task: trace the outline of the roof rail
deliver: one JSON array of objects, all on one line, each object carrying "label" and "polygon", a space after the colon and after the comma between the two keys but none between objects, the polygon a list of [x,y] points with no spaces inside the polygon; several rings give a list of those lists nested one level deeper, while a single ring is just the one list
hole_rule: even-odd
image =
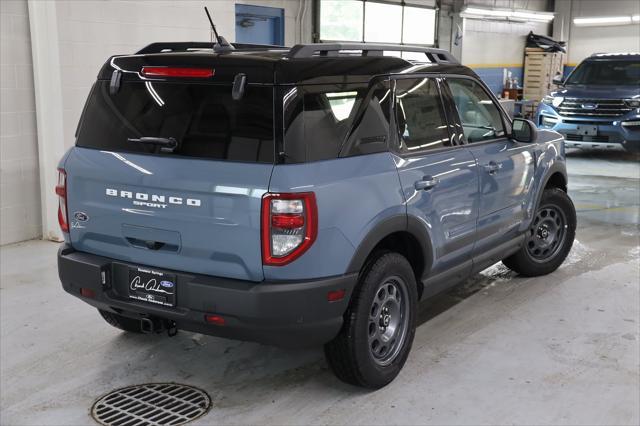
[{"label": "roof rail", "polygon": [[[151,43],[135,53],[136,54],[150,54],[168,52],[186,52],[190,50],[209,49],[213,49],[214,42],[157,42],[155,43]],[[231,43],[238,50],[258,50],[287,49],[287,47],[272,45],[251,44],[235,43]]]},{"label": "roof rail", "polygon": [[338,56],[341,51],[362,51],[362,56],[382,56],[384,51],[392,51],[424,53],[430,62],[439,63],[452,63],[459,64],[458,60],[448,51],[440,49],[420,46],[393,44],[363,43],[316,43],[314,44],[299,44],[292,47],[288,55],[289,58],[310,58],[317,54],[321,56]]},{"label": "roof rail", "polygon": [[594,53],[590,55],[590,57],[594,57],[613,56],[636,56],[640,55],[640,52],[614,52],[610,53],[598,52],[599,53]]}]

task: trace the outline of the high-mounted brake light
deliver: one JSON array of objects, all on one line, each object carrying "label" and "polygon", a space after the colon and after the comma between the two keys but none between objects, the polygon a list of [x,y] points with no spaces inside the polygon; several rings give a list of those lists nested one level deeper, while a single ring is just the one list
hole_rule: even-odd
[{"label": "high-mounted brake light", "polygon": [[69,231],[69,227],[67,205],[67,178],[66,173],[64,169],[58,169],[58,182],[55,191],[59,198],[58,219],[60,227],[63,232],[68,233]]},{"label": "high-mounted brake light", "polygon": [[146,66],[141,69],[141,74],[146,77],[165,77],[188,78],[209,78],[215,75],[214,69],[208,68],[198,68],[176,67]]},{"label": "high-mounted brake light", "polygon": [[262,201],[261,225],[262,229],[262,256],[264,265],[277,266],[286,265],[301,256],[315,241],[317,235],[318,219],[315,193],[270,193],[264,195]]}]

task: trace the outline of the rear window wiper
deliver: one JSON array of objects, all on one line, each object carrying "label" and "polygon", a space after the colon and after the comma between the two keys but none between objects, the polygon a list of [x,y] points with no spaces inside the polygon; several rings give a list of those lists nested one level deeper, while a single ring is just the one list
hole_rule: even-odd
[{"label": "rear window wiper", "polygon": [[143,137],[139,138],[128,138],[127,141],[137,143],[154,145],[159,146],[161,152],[172,153],[178,146],[178,142],[175,138],[171,137],[166,138],[160,137]]}]

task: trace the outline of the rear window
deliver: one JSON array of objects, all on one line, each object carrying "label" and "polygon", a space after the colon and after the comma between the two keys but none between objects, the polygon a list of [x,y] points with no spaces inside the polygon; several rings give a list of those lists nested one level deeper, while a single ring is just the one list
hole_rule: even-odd
[{"label": "rear window", "polygon": [[247,86],[244,96],[239,102],[232,99],[232,87],[208,84],[152,82],[124,82],[116,94],[109,94],[109,81],[98,81],[89,98],[78,135],[76,146],[112,151],[119,151],[152,154],[159,153],[159,146],[131,142],[127,139],[146,137],[175,138],[179,144],[172,154],[158,154],[247,162],[272,163],[274,159],[273,110],[273,87],[261,86]]}]

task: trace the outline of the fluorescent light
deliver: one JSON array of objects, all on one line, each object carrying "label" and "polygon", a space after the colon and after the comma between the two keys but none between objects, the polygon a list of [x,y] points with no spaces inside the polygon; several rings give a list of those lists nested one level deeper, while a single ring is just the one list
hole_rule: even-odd
[{"label": "fluorescent light", "polygon": [[637,22],[639,22],[640,20],[640,15],[633,15],[632,17],[632,21]]},{"label": "fluorescent light", "polygon": [[530,12],[518,11],[514,11],[512,15],[515,18],[521,18],[533,20],[538,20],[548,22],[554,19],[554,13],[542,13]]},{"label": "fluorescent light", "polygon": [[486,9],[471,7],[467,7],[463,12],[471,15],[490,16],[503,17],[507,17],[511,16],[512,12],[505,10]]},{"label": "fluorescent light", "polygon": [[573,23],[578,26],[585,25],[609,25],[628,24],[632,22],[632,16],[612,16],[608,17],[596,17],[574,18]]},{"label": "fluorescent light", "polygon": [[547,12],[539,12],[524,10],[487,9],[476,7],[466,7],[461,14],[463,17],[497,19],[495,18],[506,19],[536,21],[549,22],[554,19],[554,14]]}]

